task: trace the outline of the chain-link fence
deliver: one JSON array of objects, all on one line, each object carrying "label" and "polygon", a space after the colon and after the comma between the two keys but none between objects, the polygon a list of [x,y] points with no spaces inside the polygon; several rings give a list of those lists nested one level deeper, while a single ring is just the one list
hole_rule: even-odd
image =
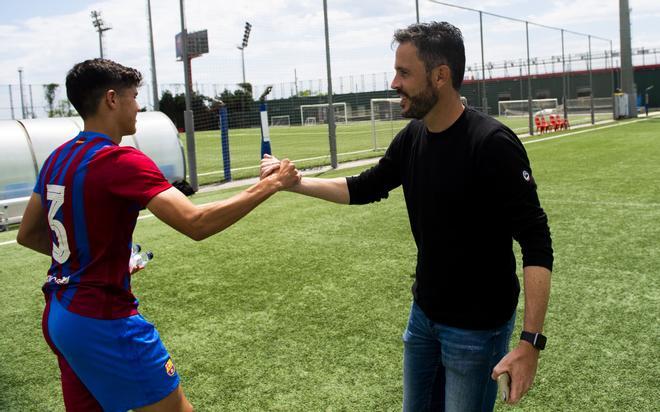
[{"label": "chain-link fence", "polygon": [[[269,136],[274,156],[292,158],[300,168],[329,163],[327,78],[317,76],[325,71],[325,48],[321,5],[302,4],[300,10],[288,10],[289,18],[255,18],[249,44],[239,52],[228,39],[230,31],[211,30],[213,22],[202,0],[186,1],[188,27],[209,28],[210,54],[192,60],[192,103],[199,184],[215,182],[229,178],[225,166],[230,161],[231,178],[256,176],[263,134]],[[619,86],[618,53],[607,40],[553,27],[561,25],[561,20],[528,23],[472,10],[463,10],[431,1],[422,3],[421,21],[445,20],[456,24],[463,31],[467,55],[465,78],[461,92],[467,104],[498,118],[519,134],[539,133],[544,122],[552,131],[567,120],[572,127],[612,118],[612,92]],[[394,51],[391,44],[393,31],[411,23],[416,15],[412,1],[410,9],[403,11],[397,6],[384,5],[376,10],[359,4],[351,14],[330,8],[330,54],[333,73],[333,105],[336,122],[337,153],[339,162],[381,154],[407,120],[401,118],[397,94],[389,88],[393,75]],[[0,85],[0,119],[76,115],[67,100],[62,79],[52,79],[56,83],[45,85],[31,84],[28,70],[23,73],[24,85]],[[158,86],[159,109],[168,115],[179,130],[184,143],[185,87],[183,83],[160,82]],[[634,65],[643,65],[652,76],[659,76],[658,57],[660,49],[633,49]],[[138,99],[145,110],[153,110],[154,106],[149,69],[141,67],[146,79]],[[245,83],[232,83],[226,75],[228,67],[244,67]],[[223,157],[221,113],[224,109],[229,155]],[[651,94],[651,105],[660,106],[660,93]],[[241,27],[246,17],[235,15],[236,26]],[[237,44],[242,32],[233,33]],[[278,5],[278,15],[282,17],[282,5]],[[315,79],[305,73],[317,74]]]}]

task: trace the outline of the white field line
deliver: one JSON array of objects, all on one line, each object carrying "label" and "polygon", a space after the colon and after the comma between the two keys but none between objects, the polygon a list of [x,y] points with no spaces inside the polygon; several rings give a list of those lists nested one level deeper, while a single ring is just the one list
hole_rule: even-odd
[{"label": "white field line", "polygon": [[548,137],[531,140],[524,141],[523,144],[530,144],[538,142],[546,141],[579,134],[600,130],[610,128],[622,126],[639,122],[644,121],[652,117],[644,118],[628,121],[624,121],[612,124],[609,124],[592,128],[586,128],[583,130],[576,131]]},{"label": "white field line", "polygon": [[591,201],[573,200],[557,199],[547,198],[543,197],[543,203],[576,204],[594,206],[608,206],[626,208],[660,208],[660,203],[655,203],[623,202],[599,201]]},{"label": "white field line", "polygon": [[[610,125],[587,129],[539,139],[523,142],[523,144],[529,144],[544,141],[553,140],[562,137],[570,136],[597,130],[621,126],[647,120],[648,119],[655,116],[649,116],[649,118],[643,118],[630,121],[625,121]],[[660,204],[654,203],[630,203],[624,202],[620,203],[616,202],[568,201],[544,199],[544,202],[552,202],[575,203],[593,205],[620,206],[623,207],[660,207]],[[154,217],[152,214],[145,214],[147,215],[139,216],[137,220],[141,220]],[[15,239],[10,241],[0,242],[0,246],[3,246],[16,243]],[[299,159],[295,161],[313,160],[328,157],[326,156],[319,156],[319,157],[304,159]],[[365,151],[357,151],[359,152],[343,153],[343,155],[363,152]],[[221,172],[210,172],[205,174],[219,173]],[[208,204],[208,202],[200,205],[201,206]],[[248,167],[242,169],[252,168],[254,167]],[[234,170],[241,170],[239,169],[231,169]]]},{"label": "white field line", "polygon": [[[294,159],[293,162],[301,162],[329,158],[330,154],[319,156],[314,157],[299,159]],[[338,156],[343,156],[362,153],[370,152],[375,151],[372,149],[363,150],[350,152],[339,153]],[[231,171],[235,171],[252,169],[259,168],[259,164],[254,166],[250,166],[238,168],[232,168]],[[223,173],[222,169],[217,171],[207,172],[199,174],[197,176],[204,176]]]},{"label": "white field line", "polygon": [[[540,138],[523,142],[524,145],[544,141],[557,139],[563,137],[575,135],[587,132],[629,124],[645,120],[646,118],[639,119],[601,126],[562,134],[544,138]],[[299,162],[322,159],[330,156],[329,154],[327,155],[301,159],[293,159],[292,162]],[[339,156],[363,153],[373,151],[373,149],[367,149],[365,150],[343,153],[338,153]],[[214,171],[197,174],[199,176],[206,176],[224,173],[223,169]],[[245,170],[258,168],[259,164],[254,166],[252,166],[237,168],[232,168],[231,171]]]}]

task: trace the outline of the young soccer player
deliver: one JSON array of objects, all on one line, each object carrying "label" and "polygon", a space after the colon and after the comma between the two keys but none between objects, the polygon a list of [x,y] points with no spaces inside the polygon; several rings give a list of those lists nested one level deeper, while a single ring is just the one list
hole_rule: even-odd
[{"label": "young soccer player", "polygon": [[277,173],[229,199],[202,206],[196,206],[169,184],[154,162],[137,149],[119,146],[123,136],[136,133],[136,118],[139,108],[136,98],[142,76],[138,71],[105,59],[95,59],[76,64],[66,78],[67,96],[84,121],[84,130],[54,151],[44,163],[21,223],[17,239],[21,245],[53,257],[43,289],[46,301],[42,325],[45,339],[57,357],[60,369],[64,401],[67,411],[127,411],[189,411],[193,408],[184,396],[175,367],[155,328],[139,314],[137,300],[131,291],[131,275],[128,264],[131,251],[131,241],[139,211],[145,206],[158,218],[189,237],[200,240],[219,232],[236,222],[277,191],[299,183],[300,175],[292,163],[285,161]]}]

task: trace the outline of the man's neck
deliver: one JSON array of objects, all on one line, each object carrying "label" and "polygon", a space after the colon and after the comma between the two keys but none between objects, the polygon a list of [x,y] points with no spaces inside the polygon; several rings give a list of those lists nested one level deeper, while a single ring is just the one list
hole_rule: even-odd
[{"label": "man's neck", "polygon": [[440,133],[447,129],[456,122],[463,112],[464,108],[461,102],[459,94],[452,94],[444,97],[440,97],[437,103],[423,119],[423,121],[429,131],[435,133]]},{"label": "man's neck", "polygon": [[104,134],[110,137],[114,143],[119,144],[123,137],[116,124],[108,119],[104,119],[97,116],[85,119],[84,124],[84,132],[95,132]]}]

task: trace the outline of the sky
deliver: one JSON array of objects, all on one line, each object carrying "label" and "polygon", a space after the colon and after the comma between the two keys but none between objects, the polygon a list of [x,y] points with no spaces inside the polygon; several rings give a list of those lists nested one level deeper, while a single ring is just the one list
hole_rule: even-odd
[{"label": "sky", "polygon": [[[246,81],[259,85],[293,82],[296,75],[303,89],[325,87],[326,67],[322,0],[185,0],[185,22],[189,31],[208,30],[210,52],[192,61],[193,81],[198,84],[232,85],[242,81],[240,44],[246,20],[252,24],[248,46],[245,50]],[[136,68],[144,74],[146,82],[151,82],[151,73],[146,0],[0,0],[0,106],[4,106],[2,91],[9,84],[19,84],[18,68],[22,68],[24,84],[63,83],[67,72],[75,63],[99,56],[99,40],[90,16],[92,10],[99,11],[106,25],[112,28],[103,35],[105,57]],[[415,22],[415,0],[328,0],[331,67],[333,78],[343,77],[340,83],[342,89],[377,82],[379,87],[391,80],[394,55],[391,41],[394,30]],[[539,3],[526,0],[463,0],[455,4],[612,40],[614,50],[619,49],[619,0],[548,0]],[[160,86],[183,82],[183,65],[175,59],[175,34],[181,31],[180,0],[151,0],[157,80]],[[486,62],[518,61],[526,56],[524,24],[484,15],[484,58]],[[441,5],[428,0],[419,0],[420,21],[450,21],[462,30],[466,44],[467,66],[481,62],[479,14]],[[660,0],[630,0],[633,47],[660,48]],[[558,31],[530,26],[530,52],[532,56],[546,57],[561,55],[561,37]],[[579,54],[588,51],[587,37],[565,33],[565,53]],[[592,44],[593,53],[609,49],[609,42],[593,38]],[[284,85],[275,87],[275,92],[284,92]]]}]

